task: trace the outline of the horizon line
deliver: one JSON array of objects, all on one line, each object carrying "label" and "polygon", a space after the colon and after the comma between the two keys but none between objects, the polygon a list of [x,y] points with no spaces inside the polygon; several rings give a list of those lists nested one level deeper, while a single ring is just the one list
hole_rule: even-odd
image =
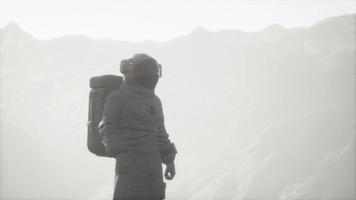
[{"label": "horizon line", "polygon": [[355,15],[356,18],[356,12],[346,14],[331,16],[318,21],[309,26],[303,26],[287,27],[282,25],[278,23],[272,23],[261,28],[253,31],[237,29],[228,29],[212,30],[208,28],[201,25],[196,26],[196,27],[191,29],[189,33],[176,36],[167,39],[161,40],[148,39],[136,40],[129,40],[131,39],[124,40],[116,38],[104,37],[98,37],[92,36],[88,34],[82,33],[84,34],[78,33],[68,34],[64,33],[64,34],[47,38],[40,38],[38,37],[30,31],[24,29],[19,22],[13,21],[8,22],[8,23],[0,28],[0,30],[4,30],[11,26],[16,26],[19,30],[28,34],[36,40],[42,41],[46,41],[60,39],[66,37],[84,37],[93,40],[110,40],[119,42],[136,43],[162,43],[171,41],[179,38],[188,36],[200,31],[202,32],[213,33],[227,32],[230,31],[244,33],[257,33],[262,32],[273,26],[279,27],[286,30],[301,29],[307,29],[311,28],[320,23],[326,20],[335,18],[351,16]]}]

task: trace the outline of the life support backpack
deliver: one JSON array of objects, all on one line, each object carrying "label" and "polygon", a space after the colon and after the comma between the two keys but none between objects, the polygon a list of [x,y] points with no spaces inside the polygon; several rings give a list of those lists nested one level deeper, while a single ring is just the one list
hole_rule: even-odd
[{"label": "life support backpack", "polygon": [[97,76],[90,79],[90,88],[91,88],[89,96],[89,109],[88,120],[87,127],[88,125],[87,140],[87,144],[88,150],[98,156],[109,157],[102,142],[102,136],[100,135],[98,126],[102,118],[104,106],[106,99],[111,92],[119,88],[123,82],[123,78],[121,76],[109,75],[105,75],[101,76]]}]

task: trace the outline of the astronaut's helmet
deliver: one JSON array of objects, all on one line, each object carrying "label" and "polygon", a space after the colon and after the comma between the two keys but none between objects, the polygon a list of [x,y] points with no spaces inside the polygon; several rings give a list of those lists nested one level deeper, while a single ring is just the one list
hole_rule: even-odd
[{"label": "astronaut's helmet", "polygon": [[145,88],[150,89],[154,89],[162,73],[162,66],[152,57],[146,54],[141,53],[143,54],[135,54],[132,58],[126,59],[121,61],[120,68],[121,73],[123,73],[125,77],[125,81],[134,85],[137,83],[138,84]]}]

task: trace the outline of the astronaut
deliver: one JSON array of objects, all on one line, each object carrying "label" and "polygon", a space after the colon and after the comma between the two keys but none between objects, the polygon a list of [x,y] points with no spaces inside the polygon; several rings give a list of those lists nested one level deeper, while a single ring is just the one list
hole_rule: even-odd
[{"label": "astronaut", "polygon": [[99,125],[100,134],[103,136],[103,143],[108,154],[116,158],[114,192],[113,199],[117,200],[136,199],[149,199],[160,200],[165,198],[165,189],[166,185],[163,179],[162,162],[166,165],[164,176],[167,180],[171,180],[176,175],[174,161],[177,152],[174,143],[171,142],[165,128],[161,101],[155,94],[155,87],[161,75],[161,65],[153,58],[146,54],[136,54],[132,58],[121,61],[120,70],[124,75],[124,82],[119,89],[111,93],[108,97],[105,102],[102,120]]}]

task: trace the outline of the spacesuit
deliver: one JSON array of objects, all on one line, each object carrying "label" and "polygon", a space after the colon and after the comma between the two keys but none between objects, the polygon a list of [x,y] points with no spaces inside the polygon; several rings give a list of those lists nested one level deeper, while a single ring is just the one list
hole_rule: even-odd
[{"label": "spacesuit", "polygon": [[165,175],[166,179],[172,179],[175,174],[174,158],[177,152],[174,143],[171,142],[164,126],[164,118],[160,99],[155,95],[154,90],[161,73],[161,65],[153,58],[145,54],[136,54],[130,59],[121,61],[121,71],[124,75],[125,80],[119,89],[111,93],[108,97],[104,105],[103,118],[99,125],[100,134],[103,136],[103,143],[108,154],[116,158],[115,177],[115,187],[113,199],[123,200],[130,199],[153,199],[157,200],[165,198],[165,184],[163,180],[162,169],[162,163],[166,164],[166,168]]}]

